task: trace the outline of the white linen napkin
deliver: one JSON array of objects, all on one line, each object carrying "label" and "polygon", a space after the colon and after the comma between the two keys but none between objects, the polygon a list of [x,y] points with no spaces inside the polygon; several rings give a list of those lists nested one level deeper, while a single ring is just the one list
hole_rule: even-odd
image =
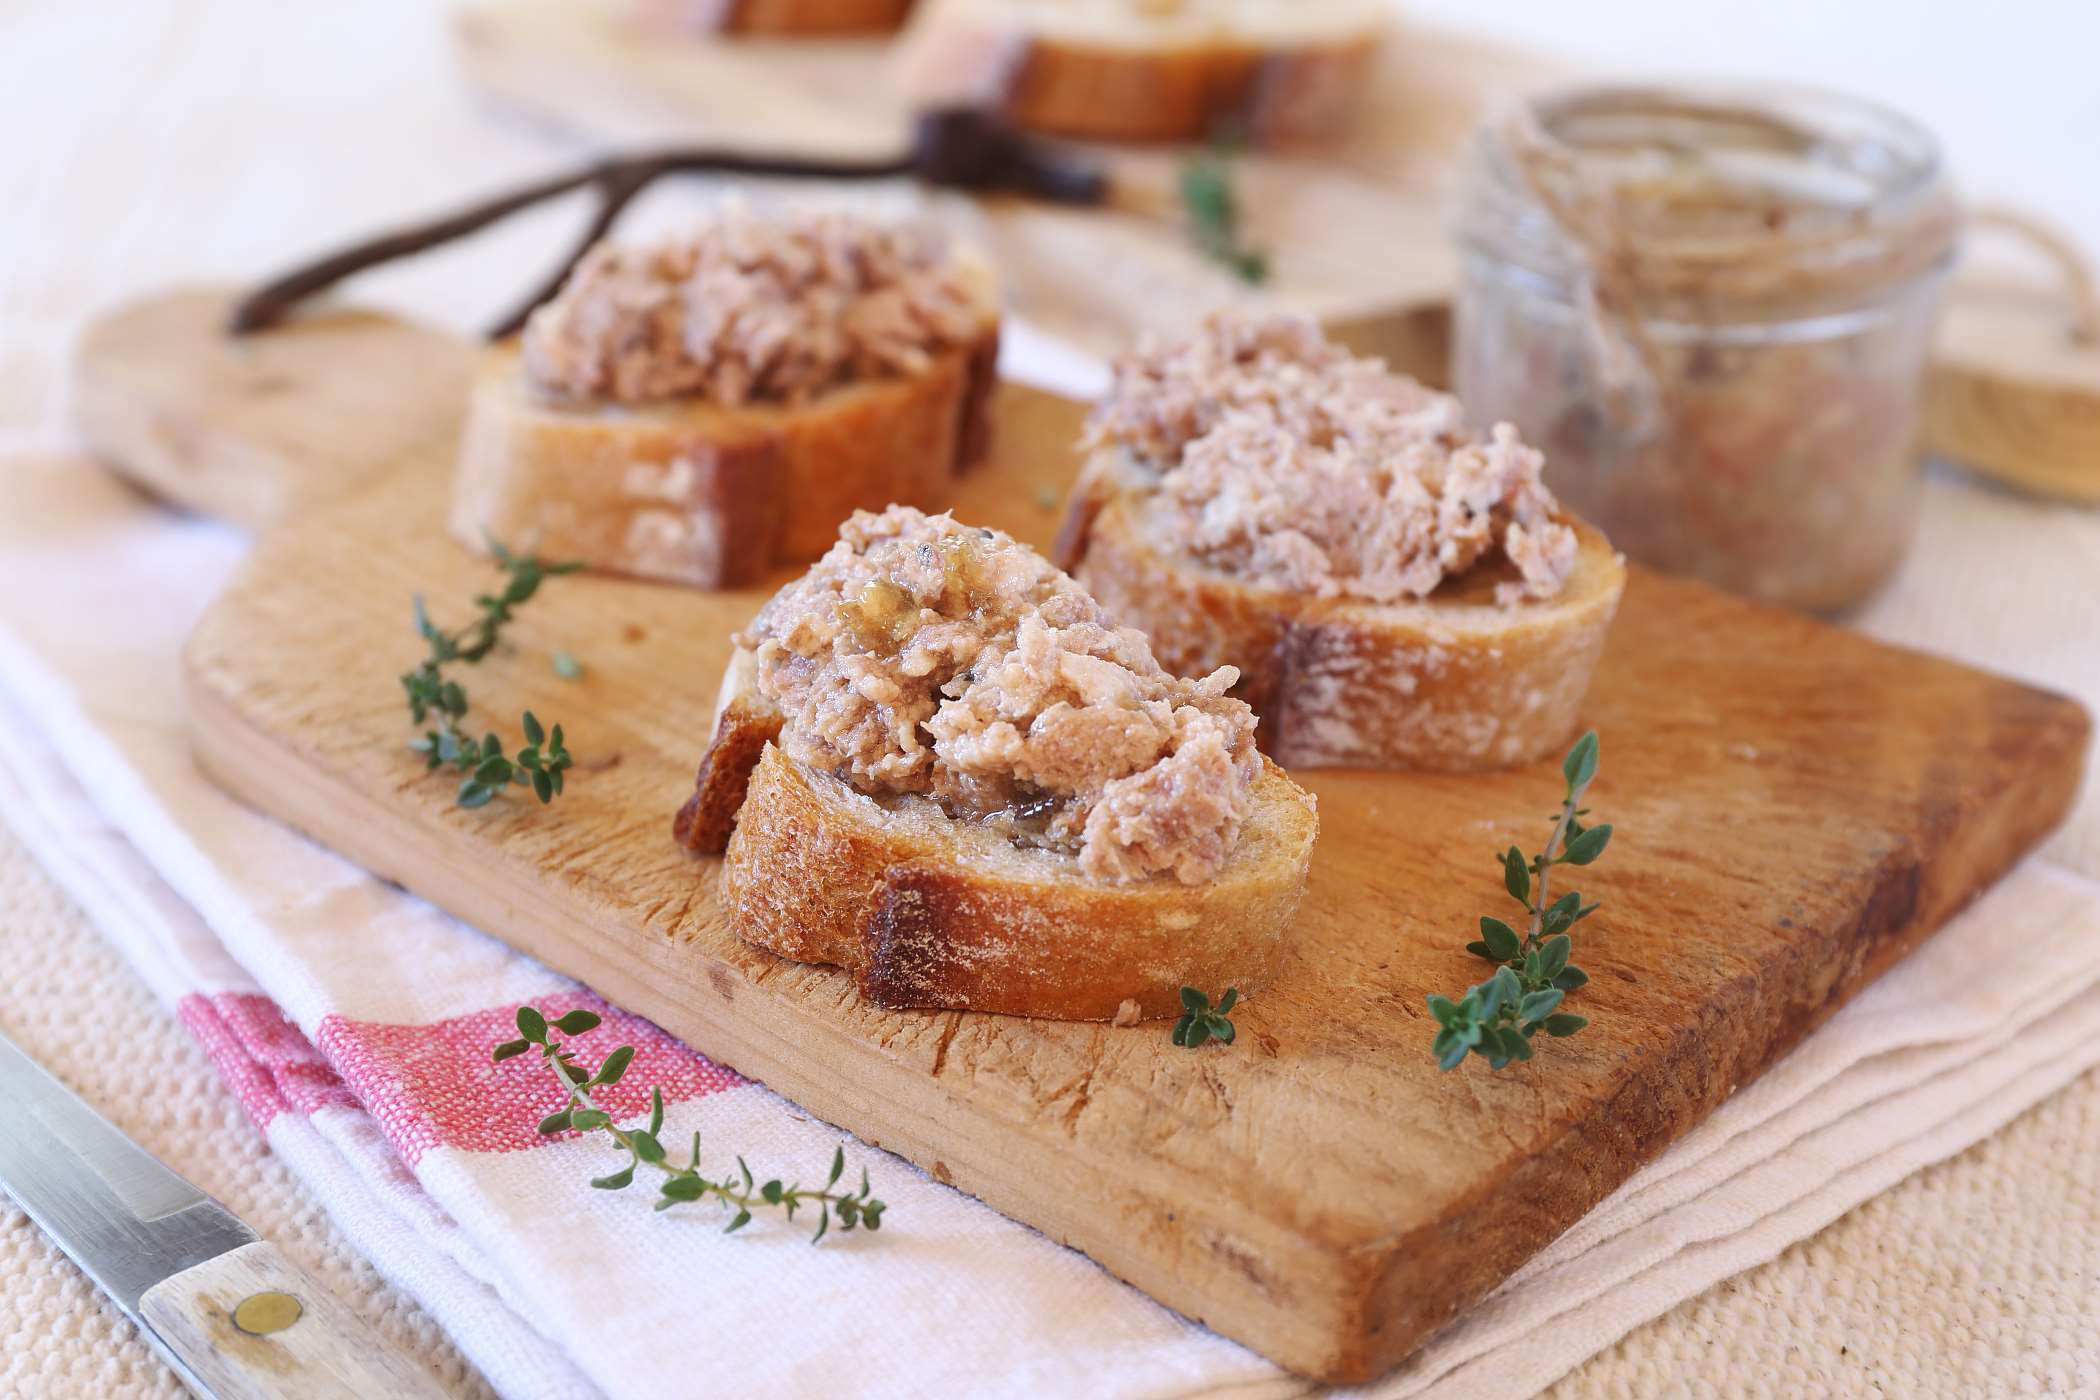
[{"label": "white linen napkin", "polygon": [[[81,462],[17,462],[0,477],[0,810],[200,1037],[273,1144],[387,1276],[418,1299],[508,1396],[684,1394],[702,1367],[709,1389],[733,1393],[1298,1395],[1311,1387],[1149,1301],[1074,1254],[803,1114],[555,975],[222,796],[189,761],[175,677],[179,644],[244,548],[232,531],[160,512]],[[1526,1395],[1646,1319],[1784,1248],[1920,1166],[1960,1150],[2100,1058],[2100,882],[2065,867],[2030,861],[1400,1369],[1363,1392],[1384,1397]],[[492,1067],[485,1056],[519,1001],[599,1007],[609,1023],[593,1037],[642,1047],[632,1081],[673,1087],[668,1127],[782,1172],[819,1172],[840,1141],[892,1206],[883,1234],[811,1246],[773,1223],[727,1238],[708,1214],[652,1216],[645,1196],[591,1191],[606,1156],[588,1142],[541,1143],[532,1126],[551,1098],[528,1059]],[[1967,512],[1966,488],[1939,484],[1934,501]],[[2082,853],[2082,830],[2057,845]]]}]

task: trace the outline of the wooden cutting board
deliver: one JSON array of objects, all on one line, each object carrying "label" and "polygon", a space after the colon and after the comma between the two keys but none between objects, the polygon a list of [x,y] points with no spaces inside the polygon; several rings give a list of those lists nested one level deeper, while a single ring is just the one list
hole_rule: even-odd
[{"label": "wooden cutting board", "polygon": [[[2080,776],[2089,721],[2065,698],[1636,569],[1584,716],[1603,736],[1594,806],[1619,834],[1580,887],[1604,908],[1580,929],[1578,956],[1594,979],[1573,1001],[1594,1025],[1504,1072],[1435,1069],[1425,995],[1460,990],[1485,969],[1462,951],[1482,913],[1508,913],[1494,852],[1542,837],[1560,784],[1554,764],[1477,777],[1305,772],[1324,825],[1291,959],[1279,983],[1242,1003],[1236,1046],[1178,1050],[1163,1021],[1125,1029],[975,1014],[888,1012],[862,1002],[845,973],[778,960],[738,942],[715,905],[718,862],[679,850],[669,828],[701,752],[727,641],[767,590],[714,594],[580,576],[553,580],[520,616],[514,646],[472,672],[476,719],[509,727],[522,707],[564,722],[580,764],[567,795],[549,809],[511,798],[470,813],[412,756],[397,675],[420,658],[408,600],[419,591],[448,623],[494,575],[441,531],[451,455],[437,424],[456,414],[473,347],[369,316],[331,312],[238,345],[217,338],[218,296],[192,293],[118,316],[84,341],[79,404],[103,452],[165,494],[210,505],[229,453],[256,482],[243,499],[286,503],[186,650],[187,702],[200,764],[235,794],[665,1027],[700,1050],[1092,1258],[1161,1301],[1303,1374],[1350,1382],[1382,1373],[1538,1250],[1998,877],[2062,817]],[[996,461],[964,485],[957,513],[1042,544],[1073,471],[1077,405],[1009,385],[998,402]],[[548,663],[557,648],[584,662],[581,681],[561,680]],[[378,411],[370,386],[383,375],[393,412]]]}]

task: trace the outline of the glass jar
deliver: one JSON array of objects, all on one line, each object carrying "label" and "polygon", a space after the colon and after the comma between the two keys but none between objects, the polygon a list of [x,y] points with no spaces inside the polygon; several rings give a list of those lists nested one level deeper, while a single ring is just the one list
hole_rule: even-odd
[{"label": "glass jar", "polygon": [[1958,226],[1936,139],[1909,119],[1866,102],[1802,88],[1718,85],[1582,87],[1539,97],[1480,130],[1474,145],[1458,226],[1462,271],[1455,326],[1453,386],[1476,422],[1512,421],[1547,456],[1547,484],[1633,558],[1764,600],[1819,610],[1840,609],[1866,596],[1898,563],[1914,530],[1920,482],[1915,433],[1923,371]]}]

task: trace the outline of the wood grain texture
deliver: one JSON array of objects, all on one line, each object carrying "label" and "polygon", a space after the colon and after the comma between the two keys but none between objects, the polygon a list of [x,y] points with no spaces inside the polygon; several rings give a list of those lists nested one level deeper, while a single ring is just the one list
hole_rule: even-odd
[{"label": "wood grain texture", "polygon": [[[472,813],[452,806],[453,780],[414,761],[395,675],[418,657],[406,600],[422,590],[445,622],[492,576],[443,533],[447,456],[396,456],[373,486],[270,530],[187,649],[188,704],[200,763],[233,792],[664,1026],[707,1053],[1088,1255],[1150,1294],[1298,1371],[1340,1381],[1382,1372],[1548,1241],[1997,877],[2062,816],[2082,769],[2087,717],[2066,699],[1636,570],[1584,713],[1602,732],[1604,764],[1593,802],[1622,834],[1581,888],[1605,903],[1580,940],[1591,1029],[1504,1073],[1435,1071],[1424,995],[1463,988],[1482,968],[1460,950],[1482,912],[1504,912],[1493,852],[1541,838],[1559,781],[1553,765],[1468,777],[1308,772],[1323,828],[1292,954],[1273,988],[1243,1006],[1235,1048],[1195,1054],[1172,1047],[1161,1021],[1126,1030],[967,1013],[886,1013],[860,1000],[844,972],[778,960],[737,940],[716,907],[717,862],[681,850],[669,831],[707,738],[730,632],[768,591],[709,594],[583,576],[554,580],[521,616],[514,645],[471,677],[477,719],[509,726],[522,706],[565,722],[580,765],[555,809],[509,799]],[[992,465],[963,482],[957,514],[1046,544],[1075,465],[1076,405],[1010,386],[1001,395]],[[353,388],[374,343],[348,340],[327,382],[300,382],[314,439],[340,458],[372,435]],[[250,406],[199,387],[219,433],[238,441]],[[558,648],[585,662],[582,681],[560,680],[546,660]]]},{"label": "wood grain texture", "polygon": [[2004,483],[2034,494],[2100,505],[2100,344],[2073,339],[2060,288],[1978,274],[1955,282],[1940,331],[1923,398],[1923,435],[1926,446]]},{"label": "wood grain texture", "polygon": [[[267,1242],[240,1247],[163,1281],[143,1295],[137,1309],[141,1321],[217,1400],[441,1400],[447,1393],[421,1365],[389,1346],[340,1301]],[[242,1307],[259,1294],[282,1296]]]},{"label": "wood grain texture", "polygon": [[[338,307],[311,308],[264,342],[218,334],[234,295],[222,289],[183,289],[131,304],[89,323],[76,352],[72,387],[77,427],[92,453],[135,484],[171,502],[254,529],[364,486],[374,468],[402,456],[431,460],[450,453],[459,436],[460,408],[476,363],[458,339],[371,313]],[[317,415],[356,421],[360,430],[340,445],[310,432]],[[347,380],[330,371],[352,355],[358,377]]]}]

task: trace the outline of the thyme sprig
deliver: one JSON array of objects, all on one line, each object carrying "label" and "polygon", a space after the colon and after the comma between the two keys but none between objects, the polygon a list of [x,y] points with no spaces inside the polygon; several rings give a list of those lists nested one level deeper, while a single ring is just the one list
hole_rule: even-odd
[{"label": "thyme sprig", "polygon": [[1236,1034],[1234,1023],[1226,1016],[1238,1002],[1237,988],[1229,988],[1213,1007],[1206,994],[1191,986],[1183,986],[1179,991],[1185,1013],[1176,1021],[1172,1037],[1174,1044],[1193,1049],[1213,1040],[1226,1045],[1233,1044]]},{"label": "thyme sprig", "polygon": [[1240,205],[1235,184],[1232,146],[1223,143],[1191,156],[1181,165],[1179,191],[1191,238],[1203,254],[1249,285],[1262,285],[1268,278],[1270,269],[1268,252],[1243,242]]},{"label": "thyme sprig", "polygon": [[1480,920],[1481,938],[1467,945],[1467,951],[1499,965],[1493,975],[1455,1001],[1432,993],[1427,1004],[1439,1027],[1432,1048],[1441,1069],[1452,1070],[1471,1054],[1481,1055],[1496,1070],[1533,1057],[1532,1037],[1541,1030],[1554,1037],[1572,1036],[1589,1024],[1586,1017],[1559,1010],[1566,995],[1587,983],[1588,975],[1570,961],[1572,927],[1595,911],[1597,904],[1583,905],[1579,893],[1571,890],[1548,903],[1551,872],[1557,865],[1588,866],[1602,854],[1614,829],[1608,824],[1584,825],[1581,799],[1598,771],[1599,743],[1594,730],[1579,739],[1564,760],[1565,797],[1543,850],[1528,861],[1515,845],[1502,856],[1505,889],[1526,908],[1529,918],[1522,934],[1505,921],[1484,915]]},{"label": "thyme sprig", "polygon": [[501,591],[476,597],[479,615],[473,624],[452,633],[439,628],[430,618],[420,593],[413,601],[414,628],[429,646],[421,665],[400,677],[413,725],[422,726],[434,715],[438,724],[410,743],[411,750],[425,757],[428,771],[450,763],[464,776],[456,798],[458,806],[478,809],[513,784],[530,787],[543,805],[563,791],[565,772],[573,765],[560,723],[547,730],[529,709],[521,715],[525,746],[506,756],[501,738],[492,732],[477,740],[460,728],[469,704],[465,689],[443,669],[452,663],[477,664],[495,649],[517,608],[534,596],[544,579],[581,570],[582,563],[549,564],[534,556],[516,556],[492,539],[489,547],[507,579]]},{"label": "thyme sprig", "polygon": [[700,1173],[701,1136],[694,1132],[688,1164],[675,1165],[658,1137],[665,1117],[661,1089],[651,1088],[648,1127],[623,1129],[591,1097],[590,1090],[618,1083],[636,1054],[633,1045],[619,1046],[594,1068],[581,1064],[572,1048],[553,1033],[574,1037],[595,1028],[602,1018],[585,1009],[574,1009],[550,1022],[542,1011],[527,1004],[515,1013],[519,1038],[496,1045],[491,1056],[498,1063],[536,1048],[567,1090],[566,1102],[537,1125],[541,1134],[602,1131],[628,1156],[626,1165],[589,1183],[596,1189],[621,1190],[632,1184],[637,1169],[645,1164],[661,1173],[657,1211],[712,1197],[733,1213],[724,1233],[735,1232],[751,1222],[755,1209],[778,1208],[791,1220],[798,1209],[815,1205],[818,1222],[811,1242],[822,1240],[835,1218],[840,1230],[879,1230],[886,1204],[873,1197],[865,1168],[857,1192],[835,1190],[844,1172],[843,1148],[836,1148],[823,1189],[813,1189],[775,1179],[759,1182],[741,1156],[737,1157],[737,1174],[716,1180]]}]

